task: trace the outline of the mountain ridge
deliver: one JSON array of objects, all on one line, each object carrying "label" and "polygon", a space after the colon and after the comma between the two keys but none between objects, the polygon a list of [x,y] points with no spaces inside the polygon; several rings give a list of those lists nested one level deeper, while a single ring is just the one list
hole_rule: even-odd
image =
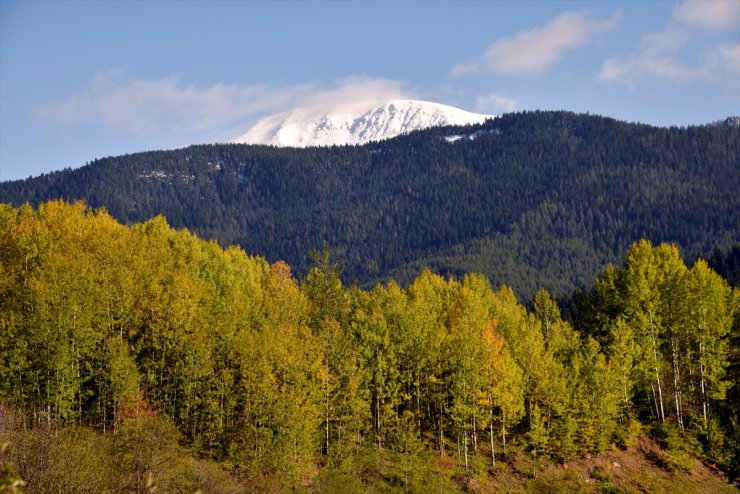
[{"label": "mountain ridge", "polygon": [[0,183],[0,202],[37,204],[50,198],[83,199],[92,207],[104,207],[116,218],[125,223],[141,222],[162,213],[175,228],[187,227],[203,237],[241,246],[251,254],[288,262],[299,276],[310,264],[308,253],[326,242],[345,263],[344,281],[366,287],[393,278],[404,285],[427,266],[444,275],[461,276],[469,271],[486,274],[494,285],[505,283],[527,300],[540,286],[559,296],[588,284],[605,264],[618,261],[631,243],[639,239],[676,243],[688,259],[710,254],[715,248],[726,249],[740,240],[740,198],[740,128],[715,126],[661,128],[566,112],[511,113],[473,126],[430,128],[362,146],[292,148],[240,145],[201,145],[170,151],[157,151],[101,159],[79,169],[55,173],[23,181]]},{"label": "mountain ridge", "polygon": [[413,131],[438,126],[476,124],[496,116],[468,112],[451,106],[426,101],[397,99],[388,101],[364,101],[339,105],[317,105],[299,108],[263,118],[243,134],[234,139],[233,143],[271,145],[285,147],[301,147],[343,145],[359,145],[391,138]]}]

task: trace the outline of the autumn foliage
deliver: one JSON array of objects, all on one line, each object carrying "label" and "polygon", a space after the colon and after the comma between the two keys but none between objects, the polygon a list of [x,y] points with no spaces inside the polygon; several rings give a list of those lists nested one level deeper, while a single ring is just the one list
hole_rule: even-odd
[{"label": "autumn foliage", "polygon": [[[732,464],[726,397],[729,391],[730,334],[739,296],[702,261],[687,267],[675,247],[641,242],[629,249],[624,266],[606,268],[591,292],[583,294],[578,328],[563,320],[557,305],[544,290],[537,294],[530,312],[507,286],[494,289],[484,276],[470,274],[460,280],[443,278],[425,269],[407,288],[392,282],[366,290],[341,285],[340,269],[327,249],[314,252],[315,267],[301,281],[293,278],[289,264],[249,256],[240,249],[203,241],[184,230],[174,231],[161,216],[129,228],[79,203],[49,202],[37,208],[0,206],[0,400],[23,412],[27,426],[94,431],[85,445],[114,434],[117,453],[110,455],[129,472],[122,481],[132,490],[145,489],[151,475],[174,490],[176,479],[194,479],[188,487],[221,482],[205,463],[178,464],[179,447],[187,446],[204,460],[232,466],[229,474],[244,484],[275,491],[356,481],[369,482],[383,464],[390,484],[423,491],[433,488],[433,465],[454,465],[461,478],[474,479],[520,454],[564,461],[605,451],[621,440],[637,421],[678,428],[683,438],[699,438],[702,454],[725,466]],[[177,467],[191,473],[167,477]],[[100,490],[113,489],[101,479]]]}]

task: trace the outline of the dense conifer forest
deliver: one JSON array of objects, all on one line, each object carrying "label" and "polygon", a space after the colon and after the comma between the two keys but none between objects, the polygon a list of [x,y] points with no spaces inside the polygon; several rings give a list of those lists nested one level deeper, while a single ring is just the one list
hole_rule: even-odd
[{"label": "dense conifer forest", "polygon": [[87,166],[0,185],[0,202],[37,205],[51,199],[83,200],[92,207],[105,207],[113,217],[125,223],[142,222],[162,213],[175,228],[185,227],[203,238],[216,240],[223,246],[235,244],[270,261],[285,260],[301,278],[312,264],[307,253],[327,243],[344,263],[341,281],[368,289],[391,278],[407,287],[427,267],[444,276],[477,272],[486,275],[494,285],[507,283],[527,302],[543,286],[559,299],[569,299],[574,289],[589,286],[603,265],[619,260],[634,241],[673,242],[687,259],[706,258],[717,248],[726,253],[739,240],[740,127],[729,123],[683,128],[659,128],[558,111],[509,114],[475,127],[435,128],[360,147],[294,149],[238,145],[201,145],[173,151],[156,151],[96,160]]},{"label": "dense conifer forest", "polygon": [[[104,211],[53,200],[34,207],[0,205],[0,457],[0,488],[23,479],[28,493],[67,492],[482,492],[497,489],[544,492],[630,492],[655,488],[658,477],[617,484],[617,465],[592,469],[589,484],[566,472],[555,478],[545,470],[554,462],[566,465],[610,451],[641,447],[653,466],[677,478],[702,468],[696,459],[715,465],[733,480],[740,474],[740,429],[737,425],[739,294],[703,260],[687,263],[676,246],[640,240],[628,246],[619,262],[602,269],[595,282],[576,296],[577,315],[570,324],[546,289],[536,291],[530,309],[521,303],[515,291],[476,273],[450,279],[425,269],[405,287],[393,281],[366,289],[341,283],[342,267],[327,248],[313,251],[306,275],[296,276],[284,260],[269,261],[171,227],[162,216],[126,227]],[[722,483],[701,486],[705,492],[734,488]],[[526,480],[516,485],[503,484],[515,471]],[[661,488],[676,491],[675,482]]]}]

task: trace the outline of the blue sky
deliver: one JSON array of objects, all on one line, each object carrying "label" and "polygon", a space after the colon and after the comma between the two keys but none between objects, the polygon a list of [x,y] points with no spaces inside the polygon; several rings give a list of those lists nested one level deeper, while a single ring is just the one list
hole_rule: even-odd
[{"label": "blue sky", "polygon": [[740,0],[650,1],[339,2],[64,1],[0,0],[0,180],[13,180],[68,167],[78,167],[96,158],[146,150],[175,148],[197,143],[230,141],[262,116],[309,104],[334,104],[363,99],[415,98],[444,103],[475,112],[498,114],[509,111],[564,109],[665,126],[701,124],[740,114]]}]

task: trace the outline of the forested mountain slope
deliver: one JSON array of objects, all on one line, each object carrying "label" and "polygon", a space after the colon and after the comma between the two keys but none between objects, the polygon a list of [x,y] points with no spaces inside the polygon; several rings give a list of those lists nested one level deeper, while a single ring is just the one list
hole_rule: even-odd
[{"label": "forested mountain slope", "polygon": [[618,259],[632,242],[640,238],[677,243],[687,257],[709,254],[715,248],[727,249],[740,238],[740,128],[724,125],[679,128],[659,128],[564,112],[533,112],[507,115],[477,126],[435,128],[368,145],[301,149],[238,145],[200,145],[172,151],[159,151],[99,159],[80,169],[58,172],[31,179],[0,184],[0,202],[37,204],[51,198],[83,199],[93,207],[104,206],[116,218],[129,224],[163,214],[174,227],[187,227],[202,236],[225,244],[238,243],[250,253],[288,262],[298,274],[306,272],[308,252],[326,242],[345,263],[344,280],[368,286],[392,276],[405,285],[426,265],[443,274],[460,274],[472,270],[488,275],[494,284],[509,283],[521,297],[530,298],[540,285],[557,294],[570,294],[575,287],[589,283],[604,264]]}]

